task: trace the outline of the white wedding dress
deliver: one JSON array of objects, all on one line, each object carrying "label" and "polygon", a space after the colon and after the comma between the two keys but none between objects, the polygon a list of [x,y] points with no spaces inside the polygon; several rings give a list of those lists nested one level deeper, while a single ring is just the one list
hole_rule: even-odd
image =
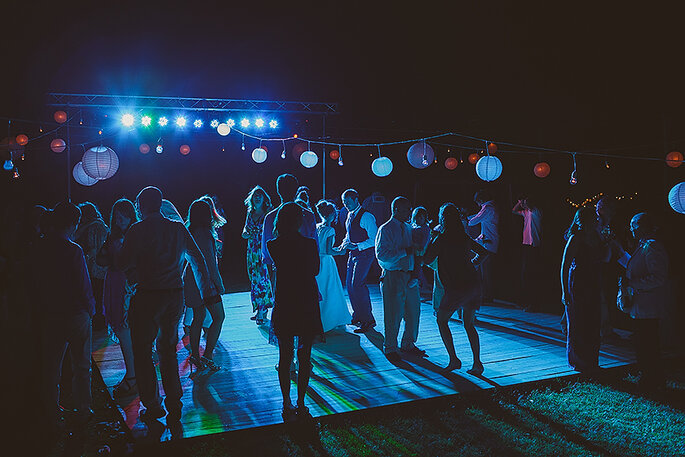
[{"label": "white wedding dress", "polygon": [[[335,261],[332,255],[320,255],[320,270],[316,278],[319,290],[322,297],[320,304],[321,317],[324,333],[338,326],[342,325],[349,324],[351,320],[351,315],[343,292],[343,288]],[[319,224],[317,227],[319,246],[325,246],[328,238],[335,235],[335,231],[332,227]]]}]

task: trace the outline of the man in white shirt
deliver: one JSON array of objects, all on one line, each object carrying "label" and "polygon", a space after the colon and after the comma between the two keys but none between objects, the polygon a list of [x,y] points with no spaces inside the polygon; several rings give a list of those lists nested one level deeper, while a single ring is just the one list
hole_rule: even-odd
[{"label": "man in white shirt", "polygon": [[155,187],[146,187],[137,196],[136,203],[143,220],[132,225],[125,237],[117,266],[132,279],[134,275],[137,282],[136,291],[131,301],[129,316],[136,374],[141,400],[146,408],[141,414],[141,420],[148,421],[163,417],[166,413],[161,404],[156,371],[152,359],[152,347],[155,341],[158,354],[161,377],[166,397],[164,404],[168,412],[167,423],[180,421],[182,404],[181,399],[182,394],[176,350],[178,339],[178,328],[183,306],[183,267],[186,259],[190,264],[203,299],[214,302],[216,293],[210,279],[204,258],[191,235],[182,223],[169,220],[161,215],[162,193]]},{"label": "man in white shirt", "polygon": [[384,349],[387,358],[392,362],[398,362],[401,358],[398,352],[397,338],[401,321],[405,319],[405,329],[402,337],[401,350],[406,353],[423,357],[427,354],[415,346],[418,333],[420,309],[420,297],[418,284],[408,287],[414,267],[414,257],[411,228],[408,222],[411,215],[411,206],[409,200],[404,197],[396,197],[392,203],[392,217],[379,228],[375,242],[375,251],[379,264],[383,270],[381,284],[381,292],[383,300],[385,332]]},{"label": "man in white shirt", "polygon": [[373,314],[368,288],[366,284],[366,278],[374,259],[374,250],[377,227],[375,217],[361,206],[357,190],[349,189],[342,194],[342,201],[348,212],[346,223],[346,234],[338,250],[346,249],[349,253],[347,265],[346,286],[353,312],[351,324],[359,326],[354,333],[363,333],[374,327],[376,323]]},{"label": "man in white shirt", "polygon": [[483,303],[492,302],[493,296],[492,271],[492,263],[494,256],[497,252],[499,243],[498,225],[499,217],[494,201],[489,192],[485,190],[479,190],[474,197],[474,201],[481,207],[477,214],[468,217],[468,226],[474,226],[480,223],[481,233],[475,240],[484,247],[488,252],[488,256],[478,266],[482,278],[483,298]]},{"label": "man in white shirt", "polygon": [[524,197],[518,201],[512,210],[513,213],[523,217],[522,257],[521,274],[521,295],[520,293],[521,304],[525,310],[535,312],[539,311],[540,304],[539,300],[540,294],[536,287],[542,274],[541,265],[542,212],[532,200]]}]

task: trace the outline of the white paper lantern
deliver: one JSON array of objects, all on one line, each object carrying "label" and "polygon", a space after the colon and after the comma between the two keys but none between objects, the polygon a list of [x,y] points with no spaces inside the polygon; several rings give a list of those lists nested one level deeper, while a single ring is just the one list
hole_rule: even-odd
[{"label": "white paper lantern", "polygon": [[73,176],[76,182],[82,185],[87,186],[91,186],[98,182],[99,180],[91,177],[85,173],[82,162],[79,162],[74,166],[73,171]]},{"label": "white paper lantern", "polygon": [[91,148],[84,153],[82,160],[84,172],[91,177],[99,180],[111,178],[117,171],[119,166],[119,160],[117,154],[110,148],[103,146],[97,146]]},{"label": "white paper lantern", "polygon": [[255,148],[252,152],[252,159],[257,163],[263,163],[267,158],[267,151],[264,149],[260,147],[261,148]]},{"label": "white paper lantern", "polygon": [[668,197],[669,203],[673,210],[681,214],[685,214],[685,181],[675,185],[670,191]]},{"label": "white paper lantern", "polygon": [[493,181],[499,178],[502,172],[502,164],[498,157],[492,156],[487,156],[487,155],[480,158],[476,164],[476,172],[480,179],[488,182]]},{"label": "white paper lantern", "polygon": [[318,155],[312,151],[308,150],[303,152],[300,156],[300,161],[303,166],[307,168],[311,168],[317,165],[318,161]]},{"label": "white paper lantern", "polygon": [[422,141],[423,142],[416,143],[410,147],[407,153],[407,159],[412,166],[419,169],[425,168],[431,165],[434,161],[435,154],[430,145]]},{"label": "white paper lantern", "polygon": [[387,157],[379,157],[374,160],[371,165],[372,172],[379,177],[386,177],[392,172],[393,168],[393,164],[391,160]]},{"label": "white paper lantern", "polygon": [[230,126],[226,123],[220,123],[217,128],[217,132],[222,136],[227,136],[230,132]]}]

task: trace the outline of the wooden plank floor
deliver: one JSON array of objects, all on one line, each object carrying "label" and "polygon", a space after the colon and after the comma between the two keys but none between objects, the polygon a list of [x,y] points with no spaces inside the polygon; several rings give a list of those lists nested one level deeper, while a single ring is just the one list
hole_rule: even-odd
[{"label": "wooden plank floor", "polygon": [[[335,329],[327,334],[326,342],[315,345],[312,356],[314,365],[307,404],[314,417],[414,400],[569,375],[573,373],[567,366],[564,341],[559,326],[559,316],[495,307],[483,307],[478,314],[478,326],[485,369],[483,376],[475,377],[466,373],[472,362],[469,345],[462,325],[456,321],[451,323],[457,352],[464,364],[463,369],[445,374],[439,368],[447,364],[448,357],[440,339],[432,308],[427,302],[422,304],[420,330],[417,345],[428,352],[429,358],[404,360],[396,366],[388,362],[382,353],[383,333],[383,310],[378,286],[371,286],[374,315],[379,324],[374,331],[359,335],[352,332],[352,327]],[[226,317],[214,360],[223,367],[218,373],[202,372],[190,379],[188,361],[189,350],[187,337],[179,342],[178,355],[183,390],[183,416],[184,436],[189,437],[272,424],[281,422],[281,399],[275,367],[278,357],[277,348],[269,344],[266,329],[260,329],[249,318],[252,314],[249,292],[223,295]],[[123,375],[123,362],[119,348],[105,334],[95,338],[93,356],[110,391]],[[624,347],[603,344],[600,356],[601,367],[611,367],[634,362],[633,353]],[[134,397],[119,406],[128,426],[135,430],[142,426],[138,422],[139,399]],[[296,388],[293,382],[291,396],[295,398]]]}]

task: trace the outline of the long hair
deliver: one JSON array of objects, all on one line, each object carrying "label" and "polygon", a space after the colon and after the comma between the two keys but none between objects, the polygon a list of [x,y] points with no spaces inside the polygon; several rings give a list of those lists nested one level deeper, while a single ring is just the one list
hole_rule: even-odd
[{"label": "long hair", "polygon": [[130,219],[129,228],[133,223],[137,222],[137,213],[133,202],[125,198],[121,198],[114,203],[110,213],[109,224],[112,234],[118,237],[123,236],[125,232],[121,234],[121,230],[115,223],[115,216],[117,212]]},{"label": "long hair", "polygon": [[81,211],[81,225],[85,225],[97,219],[103,219],[101,214],[96,205],[91,202],[87,201],[79,204],[78,206]]},{"label": "long hair", "polygon": [[458,236],[460,235],[465,237],[466,233],[461,219],[461,215],[458,208],[452,203],[445,203],[440,207],[439,214],[439,223],[443,228],[443,233],[450,233]]},{"label": "long hair", "polygon": [[201,198],[194,201],[190,206],[188,211],[188,215],[186,223],[187,228],[191,231],[199,229],[205,229],[211,231],[213,234],[212,214],[210,204],[205,200]]},{"label": "long hair", "polygon": [[297,233],[302,225],[304,218],[303,209],[297,204],[293,202],[287,202],[281,207],[276,216],[275,223],[275,232],[277,237],[288,234]]},{"label": "long hair", "polygon": [[566,231],[564,237],[566,241],[572,236],[587,228],[597,221],[597,216],[593,207],[589,206],[583,206],[577,210],[569,227]]},{"label": "long hair", "polygon": [[208,203],[210,207],[212,216],[212,225],[215,229],[221,227],[226,224],[227,220],[222,216],[218,212],[213,198],[209,195],[204,195],[199,199]]},{"label": "long hair", "polygon": [[259,193],[263,196],[265,212],[267,212],[273,208],[272,203],[270,198],[266,191],[260,186],[256,184],[250,191],[244,201],[244,203],[247,208],[248,213],[251,213],[254,209],[253,202],[253,198],[255,194]]}]

